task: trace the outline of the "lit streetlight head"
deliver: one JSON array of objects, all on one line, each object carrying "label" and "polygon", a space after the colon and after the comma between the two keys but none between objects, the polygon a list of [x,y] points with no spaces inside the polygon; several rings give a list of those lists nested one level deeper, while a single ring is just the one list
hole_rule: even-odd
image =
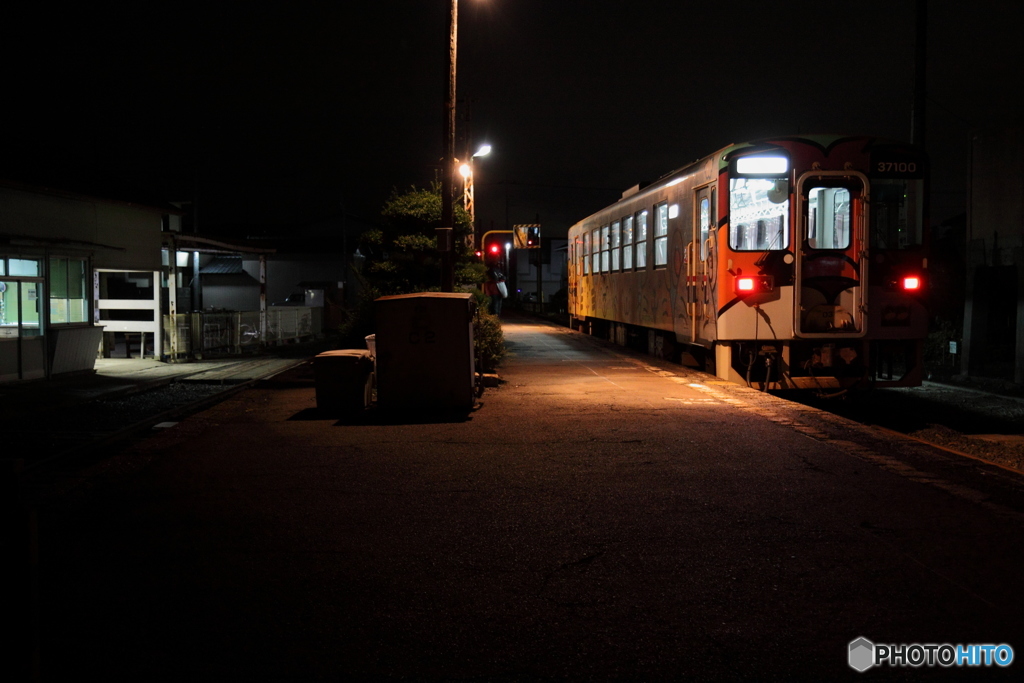
[{"label": "lit streetlight head", "polygon": [[492,146],[489,144],[482,144],[478,151],[471,156],[476,157],[480,157],[488,155],[492,150]]},{"label": "lit streetlight head", "polygon": [[469,178],[472,174],[472,169],[469,163],[464,163],[459,166],[459,171],[460,175],[464,178]]}]

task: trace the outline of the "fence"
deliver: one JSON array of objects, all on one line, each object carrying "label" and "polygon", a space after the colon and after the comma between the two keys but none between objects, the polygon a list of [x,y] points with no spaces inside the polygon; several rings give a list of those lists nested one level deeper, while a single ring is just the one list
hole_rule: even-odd
[{"label": "fence", "polygon": [[174,315],[173,325],[170,315],[163,315],[164,340],[163,356],[172,357],[172,333],[177,332],[177,358],[240,354],[266,346],[311,337],[322,331],[323,311],[320,307],[289,307],[267,309],[266,337],[261,339],[260,324],[260,313],[256,311],[234,312],[203,312]]}]

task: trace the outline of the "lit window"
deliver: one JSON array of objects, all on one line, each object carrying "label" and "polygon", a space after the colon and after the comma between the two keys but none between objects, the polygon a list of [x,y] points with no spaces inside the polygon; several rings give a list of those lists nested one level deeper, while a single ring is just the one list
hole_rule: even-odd
[{"label": "lit window", "polygon": [[729,247],[737,251],[757,251],[786,250],[789,245],[788,217],[789,213],[788,182],[784,179],[731,178],[730,184]]},{"label": "lit window", "polygon": [[654,242],[654,263],[655,267],[666,265],[668,260],[667,256],[668,252],[668,231],[669,209],[667,204],[663,203],[656,207],[655,237]]},{"label": "lit window", "polygon": [[616,221],[611,224],[611,242],[610,246],[611,260],[611,271],[616,272],[620,270],[621,246],[621,226],[619,221]]},{"label": "lit window", "polygon": [[808,246],[814,249],[845,249],[850,246],[851,194],[847,188],[839,187],[815,187],[809,190],[807,202]]},{"label": "lit window", "polygon": [[631,270],[633,266],[633,261],[634,217],[632,215],[622,218],[622,240],[623,244],[622,251],[622,264],[623,270]]},{"label": "lit window", "polygon": [[589,232],[584,232],[582,242],[582,254],[583,270],[585,275],[589,275],[591,271],[590,256],[590,236]]},{"label": "lit window", "polygon": [[610,226],[606,225],[601,230],[601,272],[605,273],[609,271],[610,261],[609,249],[610,243]]},{"label": "lit window", "polygon": [[637,269],[645,269],[647,260],[648,211],[644,210],[636,214],[636,244],[635,257]]}]

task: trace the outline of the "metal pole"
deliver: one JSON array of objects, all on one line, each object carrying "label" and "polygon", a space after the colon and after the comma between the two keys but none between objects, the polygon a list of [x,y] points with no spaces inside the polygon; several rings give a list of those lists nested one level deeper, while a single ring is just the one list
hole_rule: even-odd
[{"label": "metal pole", "polygon": [[449,29],[449,79],[445,107],[445,154],[442,164],[442,207],[441,226],[438,231],[438,248],[440,252],[442,272],[441,277],[441,292],[452,292],[454,288],[453,244],[454,212],[453,182],[454,178],[456,97],[457,26],[457,18],[458,0],[452,0]]},{"label": "metal pole", "polygon": [[927,62],[926,58],[927,14],[927,0],[916,0],[916,24],[913,108],[911,130],[911,142],[923,148],[926,141],[926,74]]}]

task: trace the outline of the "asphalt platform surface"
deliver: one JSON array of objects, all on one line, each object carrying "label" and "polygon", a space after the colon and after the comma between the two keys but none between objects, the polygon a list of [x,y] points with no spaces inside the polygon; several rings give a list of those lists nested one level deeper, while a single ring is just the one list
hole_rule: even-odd
[{"label": "asphalt platform surface", "polygon": [[[463,418],[400,419],[375,413],[340,419],[317,412],[310,366],[293,367],[94,466],[82,485],[38,503],[40,673],[46,681],[474,680],[828,680],[873,676],[913,679],[970,673],[939,668],[889,668],[858,674],[847,663],[847,645],[861,635],[877,643],[1005,643],[1024,649],[1020,571],[1024,486],[1020,477],[797,405],[538,322],[512,318],[504,327],[510,350],[500,387],[486,391],[477,409]],[[1014,665],[974,672],[1010,678]]]}]

